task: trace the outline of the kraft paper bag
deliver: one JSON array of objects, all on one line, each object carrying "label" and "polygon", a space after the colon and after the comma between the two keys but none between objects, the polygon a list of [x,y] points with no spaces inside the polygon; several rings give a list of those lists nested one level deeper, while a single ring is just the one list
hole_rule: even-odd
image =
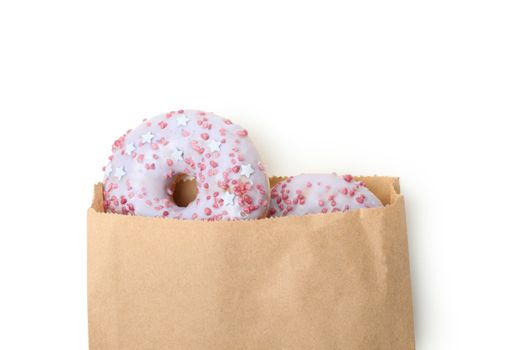
[{"label": "kraft paper bag", "polygon": [[245,221],[228,221],[208,222],[107,214],[103,212],[102,184],[96,185],[93,204],[88,213],[88,293],[90,350],[125,349],[415,349],[404,200],[399,191],[399,179],[384,177],[359,178],[385,203],[385,208],[365,209],[341,213],[307,215]]}]

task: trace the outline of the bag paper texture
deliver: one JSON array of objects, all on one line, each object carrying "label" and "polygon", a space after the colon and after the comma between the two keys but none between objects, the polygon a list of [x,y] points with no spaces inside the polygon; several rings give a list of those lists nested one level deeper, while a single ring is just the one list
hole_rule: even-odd
[{"label": "bag paper texture", "polygon": [[404,203],[397,178],[379,177],[359,178],[385,203],[385,208],[367,209],[340,213],[307,215],[245,221],[194,221],[107,214],[103,212],[102,184],[96,185],[93,204],[88,213],[88,293],[90,350],[122,349],[280,349],[414,349],[412,306]]}]

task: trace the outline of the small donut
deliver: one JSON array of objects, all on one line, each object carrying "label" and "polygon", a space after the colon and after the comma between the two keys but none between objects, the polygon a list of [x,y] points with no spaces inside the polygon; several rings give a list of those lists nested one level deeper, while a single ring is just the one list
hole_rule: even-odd
[{"label": "small donut", "polygon": [[[104,204],[106,211],[112,213],[183,219],[229,220],[258,218],[266,216],[268,205],[269,181],[255,148],[248,136],[247,131],[229,120],[214,114],[193,110],[181,110],[160,115],[145,121],[135,129],[131,130],[114,142],[109,164],[104,168]],[[186,207],[175,204],[174,193],[181,180],[195,180],[197,195]]]},{"label": "small donut", "polygon": [[371,191],[367,189],[365,184],[360,181],[355,181],[351,175],[339,176],[335,174],[301,174],[303,175],[293,176],[281,181],[273,186],[270,193],[270,205],[268,217],[275,217],[291,215],[302,215],[318,213],[327,213],[352,210],[362,208],[374,208],[383,206],[381,202]]}]

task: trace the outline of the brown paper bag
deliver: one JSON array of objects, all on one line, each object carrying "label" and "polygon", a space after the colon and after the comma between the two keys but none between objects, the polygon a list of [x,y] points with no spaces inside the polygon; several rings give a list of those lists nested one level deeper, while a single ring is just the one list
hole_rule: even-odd
[{"label": "brown paper bag", "polygon": [[342,213],[308,215],[246,221],[190,221],[109,214],[103,212],[101,184],[96,185],[93,204],[88,213],[88,289],[90,349],[360,349],[414,349],[412,307],[404,203],[397,178],[367,177],[361,178],[386,206]]}]

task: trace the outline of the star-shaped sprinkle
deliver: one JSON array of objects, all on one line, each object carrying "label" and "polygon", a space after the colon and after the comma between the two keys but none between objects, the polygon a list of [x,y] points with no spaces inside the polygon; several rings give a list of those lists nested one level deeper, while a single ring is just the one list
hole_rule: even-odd
[{"label": "star-shaped sprinkle", "polygon": [[254,170],[250,163],[249,165],[241,165],[241,168],[240,173],[248,178],[254,173]]},{"label": "star-shaped sprinkle", "polygon": [[115,169],[114,176],[118,178],[118,180],[122,180],[121,179],[126,173],[124,169],[124,167],[118,167]]},{"label": "star-shaped sprinkle", "polygon": [[183,160],[183,156],[184,152],[181,150],[177,148],[172,152],[172,154],[175,160],[180,161],[178,160]]},{"label": "star-shaped sprinkle", "polygon": [[150,132],[147,133],[141,136],[142,142],[145,143],[151,143],[151,142],[154,137],[154,135]]},{"label": "star-shaped sprinkle", "polygon": [[235,194],[228,192],[227,191],[223,193],[222,198],[224,202],[224,205],[233,205],[234,203]]},{"label": "star-shaped sprinkle", "polygon": [[108,177],[110,176],[112,172],[112,168],[111,163],[108,163],[108,164],[105,169],[105,176]]},{"label": "star-shaped sprinkle", "polygon": [[207,143],[207,144],[210,150],[210,151],[214,152],[215,151],[219,152],[220,150],[221,143],[213,139]]},{"label": "star-shaped sprinkle", "polygon": [[130,155],[135,151],[135,147],[134,144],[130,143],[131,144],[127,144],[125,149],[125,153],[126,155]]},{"label": "star-shaped sprinkle", "polygon": [[181,116],[176,118],[177,126],[186,126],[189,120],[186,116],[187,115],[183,115]]}]

